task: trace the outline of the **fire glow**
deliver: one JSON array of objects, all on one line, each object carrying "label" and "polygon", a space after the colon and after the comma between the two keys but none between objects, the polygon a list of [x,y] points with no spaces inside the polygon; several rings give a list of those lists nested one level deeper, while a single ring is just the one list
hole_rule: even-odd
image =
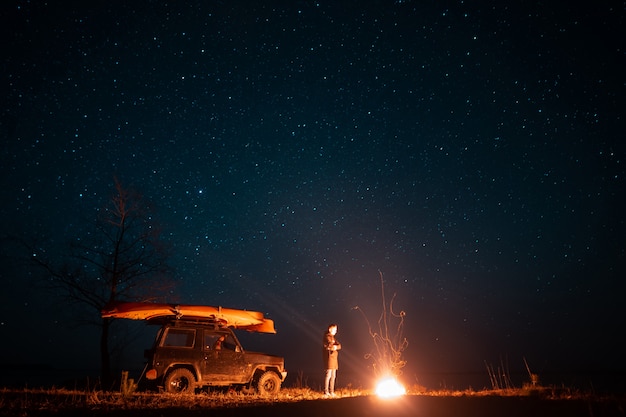
[{"label": "fire glow", "polygon": [[407,394],[405,387],[394,378],[392,377],[386,377],[379,381],[376,387],[375,393],[378,397],[383,398],[393,398]]}]

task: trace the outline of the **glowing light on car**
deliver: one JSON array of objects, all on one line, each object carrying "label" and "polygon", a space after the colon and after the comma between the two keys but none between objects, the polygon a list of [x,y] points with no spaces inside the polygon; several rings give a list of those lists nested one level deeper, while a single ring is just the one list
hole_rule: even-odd
[{"label": "glowing light on car", "polygon": [[375,391],[376,395],[382,398],[392,398],[404,395],[406,394],[406,390],[404,386],[398,381],[392,377],[386,377],[378,382],[377,386]]}]

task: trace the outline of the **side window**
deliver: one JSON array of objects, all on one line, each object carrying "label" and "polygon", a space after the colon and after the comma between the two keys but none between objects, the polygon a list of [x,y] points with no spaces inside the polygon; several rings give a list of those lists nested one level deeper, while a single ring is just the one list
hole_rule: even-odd
[{"label": "side window", "polygon": [[162,346],[171,347],[184,347],[191,348],[194,346],[195,334],[195,329],[183,329],[169,328],[163,340]]},{"label": "side window", "polygon": [[236,343],[232,336],[233,335],[227,334],[223,343],[223,348],[226,349],[233,351],[238,351],[238,348]]},{"label": "side window", "polygon": [[207,350],[219,350],[220,342],[219,343],[220,335],[215,333],[210,332],[206,331],[204,337],[204,349]]},{"label": "side window", "polygon": [[223,350],[240,351],[232,335],[227,333],[212,333],[206,332],[204,338],[204,350],[213,350],[218,351]]}]

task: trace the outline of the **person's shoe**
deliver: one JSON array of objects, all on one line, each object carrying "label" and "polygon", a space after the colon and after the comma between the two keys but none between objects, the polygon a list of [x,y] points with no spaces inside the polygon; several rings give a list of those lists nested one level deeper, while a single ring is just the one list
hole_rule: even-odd
[{"label": "person's shoe", "polygon": [[323,394],[324,398],[330,398],[331,396],[331,394],[327,392]]}]

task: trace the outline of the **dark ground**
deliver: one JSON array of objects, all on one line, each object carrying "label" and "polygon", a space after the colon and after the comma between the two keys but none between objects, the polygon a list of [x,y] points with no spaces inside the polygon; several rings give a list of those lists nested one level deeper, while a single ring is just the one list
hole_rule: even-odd
[{"label": "dark ground", "polygon": [[593,417],[626,416],[626,399],[547,399],[536,397],[465,396],[453,397],[410,395],[402,398],[391,400],[382,400],[372,396],[366,396],[325,400],[313,400],[265,405],[244,405],[234,408],[181,407],[139,409],[107,408],[97,409],[80,407],[58,411],[18,409],[10,410],[0,408],[0,416],[95,416],[134,417],[215,416],[236,417],[240,416],[305,417],[339,416],[344,417],[405,417],[461,417],[465,416],[478,417],[500,416],[505,417],[540,417],[544,416]]}]

